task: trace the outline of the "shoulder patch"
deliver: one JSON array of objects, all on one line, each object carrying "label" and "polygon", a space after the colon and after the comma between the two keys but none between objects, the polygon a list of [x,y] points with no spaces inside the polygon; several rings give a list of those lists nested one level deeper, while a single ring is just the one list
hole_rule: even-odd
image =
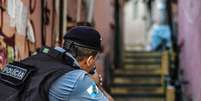
[{"label": "shoulder patch", "polygon": [[99,91],[99,90],[95,83],[93,83],[87,90],[88,94],[92,97],[96,97],[98,95]]},{"label": "shoulder patch", "polygon": [[0,73],[1,80],[14,86],[18,86],[22,84],[23,84],[23,83],[33,70],[34,69],[30,66],[27,66],[18,62],[13,62],[15,63],[10,63],[6,65],[2,71]]}]

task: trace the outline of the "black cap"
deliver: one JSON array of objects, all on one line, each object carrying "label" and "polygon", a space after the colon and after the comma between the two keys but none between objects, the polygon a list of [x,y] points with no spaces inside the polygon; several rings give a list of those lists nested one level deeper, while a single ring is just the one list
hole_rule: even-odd
[{"label": "black cap", "polygon": [[74,27],[67,32],[64,37],[64,40],[71,40],[81,45],[82,46],[83,44],[83,47],[86,46],[86,48],[94,49],[100,51],[101,49],[101,37],[98,31],[97,32],[94,28],[86,26],[78,26]]}]

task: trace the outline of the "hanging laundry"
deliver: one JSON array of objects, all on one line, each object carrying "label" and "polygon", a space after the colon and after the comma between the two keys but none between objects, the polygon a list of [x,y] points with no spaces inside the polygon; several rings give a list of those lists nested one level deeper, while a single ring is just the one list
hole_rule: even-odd
[{"label": "hanging laundry", "polygon": [[5,44],[4,39],[1,35],[0,38],[0,68],[1,70],[6,63],[7,63],[7,59],[6,48],[6,42]]},{"label": "hanging laundry", "polygon": [[1,41],[3,48],[0,48],[4,51],[3,52],[5,51],[6,58],[2,56],[2,59],[6,59],[5,62],[12,62],[13,61],[15,56],[14,57],[14,53],[15,41],[14,43],[15,38],[15,34],[12,35],[14,36],[8,37],[2,32],[0,32]]},{"label": "hanging laundry", "polygon": [[19,2],[16,2],[16,9],[18,13],[17,13],[16,17],[17,23],[16,24],[17,34],[20,34],[26,36],[26,29],[28,18],[28,7],[27,7],[24,5],[23,4],[20,0]]},{"label": "hanging laundry", "polygon": [[34,31],[31,21],[29,19],[27,27],[27,37],[30,42],[35,43],[35,36],[33,35],[35,35],[34,32]]},{"label": "hanging laundry", "polygon": [[18,2],[18,0],[7,0],[7,11],[10,18],[10,19],[9,23],[10,21],[10,26],[13,27],[17,26],[16,25],[16,2]]}]

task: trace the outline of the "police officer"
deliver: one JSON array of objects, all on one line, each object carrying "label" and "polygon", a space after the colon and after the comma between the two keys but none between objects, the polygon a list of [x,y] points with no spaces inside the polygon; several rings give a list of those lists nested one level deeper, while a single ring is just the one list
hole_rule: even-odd
[{"label": "police officer", "polygon": [[40,49],[37,54],[26,59],[20,62],[15,62],[11,64],[6,65],[6,66],[2,71],[0,77],[0,89],[5,89],[9,92],[0,91],[0,99],[5,99],[5,101],[109,101],[108,94],[103,90],[99,88],[94,80],[92,80],[90,75],[94,73],[94,67],[98,52],[101,50],[101,38],[99,33],[94,28],[83,26],[79,26],[71,29],[64,37],[64,41],[63,48],[58,47],[54,49],[46,47]]},{"label": "police officer", "polygon": [[101,48],[101,38],[99,34],[95,29],[88,27],[75,27],[67,33],[64,37],[65,42],[64,43],[64,49],[59,49],[63,51],[68,51],[65,53],[75,60],[75,65],[79,66],[82,70],[75,70],[65,74],[54,82],[49,91],[49,97],[50,101],[92,101],[90,100],[99,101],[107,101],[108,99],[96,85],[96,83],[92,80],[88,74],[89,73],[94,69],[94,66],[97,56],[96,56],[98,52]]}]

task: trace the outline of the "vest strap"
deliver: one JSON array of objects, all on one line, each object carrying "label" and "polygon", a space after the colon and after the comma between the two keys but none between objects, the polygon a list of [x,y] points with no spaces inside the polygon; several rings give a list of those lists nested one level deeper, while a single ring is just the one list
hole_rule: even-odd
[{"label": "vest strap", "polygon": [[64,53],[66,52],[61,52],[53,48],[46,47],[42,47],[39,51],[41,53],[46,54],[51,57],[58,59],[56,60],[61,60],[62,61],[66,64],[71,66],[76,69],[80,69],[80,67],[75,65],[74,62],[74,60],[69,56]]}]

